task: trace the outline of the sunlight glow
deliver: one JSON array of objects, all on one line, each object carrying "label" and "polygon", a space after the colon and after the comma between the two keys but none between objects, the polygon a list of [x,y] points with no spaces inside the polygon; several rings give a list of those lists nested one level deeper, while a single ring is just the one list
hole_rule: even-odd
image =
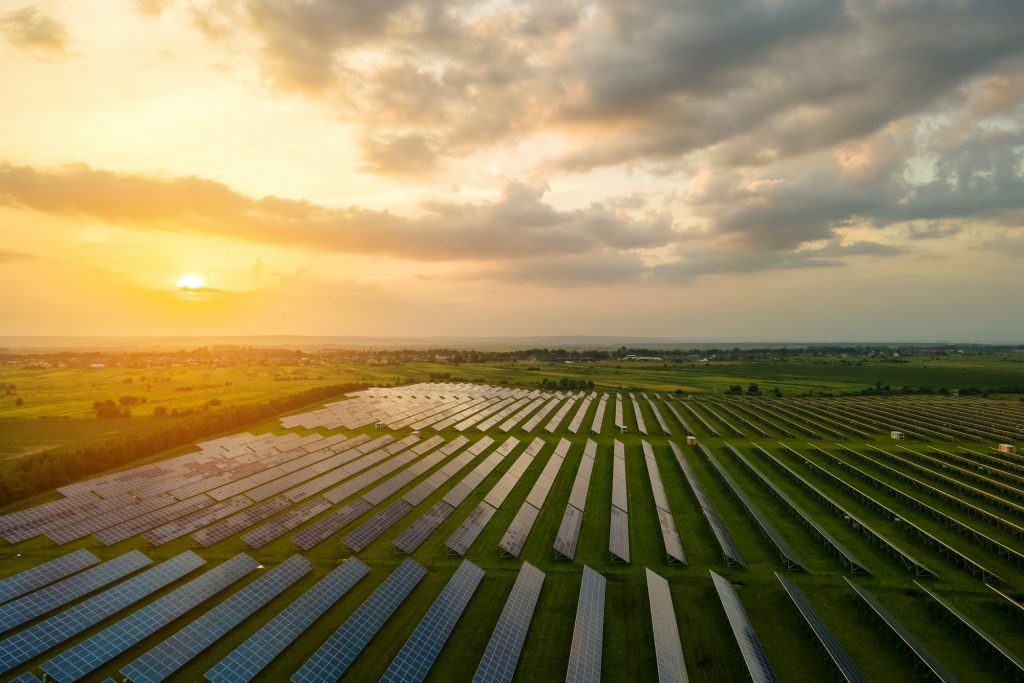
[{"label": "sunlight glow", "polygon": [[177,281],[177,286],[181,289],[188,289],[193,290],[205,288],[206,283],[204,279],[198,275],[194,274],[183,274]]}]

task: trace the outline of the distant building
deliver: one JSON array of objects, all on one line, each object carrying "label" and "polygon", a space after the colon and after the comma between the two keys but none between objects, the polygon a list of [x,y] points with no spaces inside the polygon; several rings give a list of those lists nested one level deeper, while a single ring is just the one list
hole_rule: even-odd
[{"label": "distant building", "polygon": [[98,369],[105,368],[108,366],[104,363],[91,363],[89,367]]},{"label": "distant building", "polygon": [[892,439],[897,440],[901,440],[905,439],[905,434],[901,431],[897,431],[893,430],[890,434]]},{"label": "distant building", "polygon": [[687,445],[692,446],[696,446],[697,442],[697,440],[696,436],[690,435],[688,435],[686,441]]},{"label": "distant building", "polygon": [[1000,452],[1008,454],[1016,454],[1016,450],[1014,444],[999,444],[998,448]]}]

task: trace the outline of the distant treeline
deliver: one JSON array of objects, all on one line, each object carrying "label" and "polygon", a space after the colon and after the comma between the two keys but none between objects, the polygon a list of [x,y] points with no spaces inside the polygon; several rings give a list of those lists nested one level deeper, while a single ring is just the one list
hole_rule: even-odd
[{"label": "distant treeline", "polygon": [[342,394],[367,388],[368,384],[344,384],[319,387],[260,403],[224,407],[217,411],[199,412],[170,422],[151,432],[127,435],[102,443],[83,447],[73,451],[59,449],[14,459],[0,466],[0,506],[83,479],[87,477],[155,455],[165,450],[220,436],[310,404],[320,403]]}]

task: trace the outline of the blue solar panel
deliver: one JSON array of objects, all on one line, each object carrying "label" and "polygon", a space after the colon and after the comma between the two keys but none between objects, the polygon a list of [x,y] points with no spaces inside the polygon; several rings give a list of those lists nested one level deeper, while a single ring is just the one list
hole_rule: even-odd
[{"label": "blue solar panel", "polygon": [[686,682],[688,678],[673,602],[668,582],[664,578],[646,568],[646,577],[659,681],[665,683]]},{"label": "blue solar panel", "polygon": [[153,683],[167,679],[176,671],[306,574],[312,569],[312,565],[299,555],[294,555],[243,588],[194,621],[122,669],[121,673],[134,683]]},{"label": "blue solar panel", "polygon": [[529,563],[524,562],[512,590],[495,627],[473,679],[473,683],[511,682],[514,674],[544,580],[544,573]]},{"label": "blue solar panel", "polygon": [[777,680],[769,660],[732,583],[711,570],[711,576],[752,681],[756,683],[773,683]]},{"label": "blue solar panel", "polygon": [[16,574],[0,580],[0,603],[6,602],[99,562],[98,558],[86,549],[82,549],[59,557]]},{"label": "blue solar panel", "polygon": [[426,569],[412,559],[408,557],[355,611],[327,640],[291,678],[294,683],[319,683],[324,681],[333,682],[340,678],[426,573]]},{"label": "blue solar panel", "polygon": [[397,682],[410,683],[424,680],[483,577],[485,572],[468,560],[464,560],[437,598],[382,677],[381,682]]},{"label": "blue solar panel", "polygon": [[203,565],[205,561],[193,552],[187,551],[132,578],[11,636],[0,643],[0,674],[12,668],[76,635]]},{"label": "blue solar panel", "polygon": [[32,672],[26,672],[21,675],[11,680],[10,683],[39,683],[40,679],[36,677]]},{"label": "blue solar panel", "polygon": [[104,563],[86,570],[13,601],[0,606],[0,632],[7,631],[77,599],[152,563],[150,559],[138,550],[134,550]]},{"label": "blue solar panel", "polygon": [[197,577],[191,581],[158,599],[41,665],[44,672],[50,677],[61,683],[79,680],[107,662],[214,595],[221,591],[256,568],[256,561],[242,553]]},{"label": "blue solar panel", "polygon": [[370,571],[369,567],[355,558],[349,558],[341,564],[263,626],[205,674],[206,678],[215,683],[241,683],[251,680],[366,574]]},{"label": "blue solar panel", "polygon": [[567,683],[600,683],[603,646],[603,636],[606,580],[602,575],[585,565],[584,567],[566,678]]}]

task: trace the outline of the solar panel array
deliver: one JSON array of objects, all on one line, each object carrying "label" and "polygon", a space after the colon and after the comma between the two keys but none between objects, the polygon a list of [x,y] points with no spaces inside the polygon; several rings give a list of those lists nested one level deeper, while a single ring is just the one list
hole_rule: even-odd
[{"label": "solar panel array", "polygon": [[244,587],[192,622],[121,669],[121,673],[134,683],[154,683],[165,680],[215,642],[226,635],[235,627],[312,570],[312,565],[299,555],[293,555],[286,560]]},{"label": "solar panel array", "polygon": [[389,683],[415,683],[425,679],[441,650],[476,590],[485,572],[468,560],[463,561],[391,663],[380,680]]},{"label": "solar panel array", "polygon": [[257,549],[276,539],[330,508],[332,504],[321,497],[308,500],[242,535],[242,540],[252,548]]},{"label": "solar panel array", "polygon": [[355,557],[347,559],[262,626],[244,642],[205,673],[205,677],[214,683],[240,683],[252,680],[281,652],[294,641],[369,572],[370,568]]},{"label": "solar panel array", "polygon": [[633,393],[629,393],[629,397],[633,407],[634,413],[638,428],[639,433],[646,435],[648,434],[644,418],[643,417],[639,403]]},{"label": "solar panel array", "polygon": [[687,560],[667,496],[664,485],[659,472],[651,445],[642,439],[641,444],[644,455],[645,462],[655,501],[659,524],[667,558],[670,563],[675,562],[687,564]]},{"label": "solar panel array", "polygon": [[191,551],[186,551],[146,571],[44,620],[20,631],[0,642],[0,674],[14,667],[82,632],[205,564],[204,560]]},{"label": "solar panel array", "polygon": [[235,556],[108,627],[102,631],[79,643],[41,665],[44,672],[51,678],[61,683],[79,680],[107,662],[245,576],[257,567],[256,561],[243,553]]},{"label": "solar panel array", "polygon": [[397,609],[426,573],[426,569],[411,558],[406,558],[320,647],[291,678],[294,683],[317,683],[325,681],[337,681],[341,677],[383,625]]},{"label": "solar panel array", "polygon": [[549,433],[554,433],[570,411],[575,405],[579,401],[579,397],[573,396],[568,399],[555,413],[545,426],[545,431]]},{"label": "solar panel array", "polygon": [[614,421],[614,425],[618,430],[623,431],[626,429],[623,413],[623,407],[621,394],[616,393],[615,396]]},{"label": "solar panel array", "polygon": [[238,513],[193,533],[191,537],[205,547],[209,547],[220,541],[226,539],[247,529],[257,523],[291,506],[292,502],[278,495],[251,506]]},{"label": "solar panel array", "polygon": [[750,499],[739,485],[705,446],[702,442],[699,447],[708,461],[733,494],[757,525],[762,534],[776,550],[786,567],[791,570],[804,570],[803,562],[781,534],[755,503]]},{"label": "solar panel array", "polygon": [[644,397],[647,402],[650,409],[654,415],[658,423],[659,427],[664,435],[671,435],[672,433],[662,414],[650,397],[644,394]]},{"label": "solar panel array", "polygon": [[85,570],[0,606],[0,632],[13,629],[41,615],[61,607],[75,600],[118,580],[139,569],[153,562],[137,549],[100,564]]},{"label": "solar panel array", "polygon": [[1024,674],[1024,661],[1005,646],[999,642],[972,620],[944,599],[918,582],[914,581],[917,586],[929,596],[940,609],[941,614],[945,617],[952,617],[970,636],[974,640],[984,643],[990,651],[1003,661],[1005,669],[1011,671],[1016,679],[1020,679]]},{"label": "solar panel array", "polygon": [[86,549],[80,549],[0,580],[0,603],[6,602],[93,565],[101,561],[95,555]]},{"label": "solar panel array", "polygon": [[292,536],[292,540],[299,546],[305,550],[311,549],[341,529],[354,521],[370,510],[373,506],[362,499],[358,499],[322,518],[313,524]]},{"label": "solar panel array", "polygon": [[558,444],[522,505],[499,543],[499,551],[513,557],[518,557],[522,550],[549,492],[569,450],[571,443],[563,437]]},{"label": "solar panel array", "polygon": [[568,427],[568,431],[574,434],[578,433],[587,412],[596,395],[595,393],[591,393],[582,400],[573,417]]},{"label": "solar panel array", "polygon": [[588,439],[584,449],[582,460],[578,469],[560,527],[553,544],[554,549],[559,556],[574,560],[575,553],[583,518],[583,513],[586,501],[597,448],[596,442]]},{"label": "solar panel array", "polygon": [[591,431],[595,434],[600,434],[602,427],[604,416],[606,412],[607,404],[608,394],[602,394],[599,400],[591,426]]},{"label": "solar panel array", "polygon": [[495,484],[485,497],[449,538],[445,544],[450,552],[461,555],[466,553],[517,483],[537,454],[545,444],[541,438],[535,438],[531,443],[517,458],[510,467]]},{"label": "solar panel array", "polygon": [[838,639],[820,616],[801,589],[790,580],[776,573],[777,578],[803,618],[810,628],[844,679],[849,683],[867,683],[865,679],[856,665],[842,646]]},{"label": "solar panel array", "polygon": [[628,515],[628,492],[626,478],[625,450],[622,442],[615,440],[613,444],[613,459],[612,502],[610,513],[609,551],[614,559],[629,562],[630,558]]},{"label": "solar panel array", "polygon": [[662,683],[686,682],[688,678],[672,597],[667,580],[649,569],[645,569],[646,578],[659,680]]},{"label": "solar panel array", "polygon": [[601,683],[606,582],[604,576],[584,564],[566,678],[566,683]]},{"label": "solar panel array", "polygon": [[956,679],[917,639],[909,630],[878,601],[876,597],[865,589],[844,577],[845,581],[858,595],[869,608],[889,629],[903,644],[908,651],[937,679],[946,683],[953,683]]},{"label": "solar panel array", "polygon": [[727,563],[731,566],[746,567],[743,557],[695,474],[679,447],[675,443],[669,443],[689,485],[694,494],[711,529],[718,542]]},{"label": "solar panel array", "polygon": [[777,680],[769,660],[732,583],[711,570],[710,574],[749,674],[754,683],[769,683]]},{"label": "solar panel array", "polygon": [[473,683],[511,683],[525,641],[544,580],[544,573],[528,562],[524,562],[492,634],[473,678]]}]

